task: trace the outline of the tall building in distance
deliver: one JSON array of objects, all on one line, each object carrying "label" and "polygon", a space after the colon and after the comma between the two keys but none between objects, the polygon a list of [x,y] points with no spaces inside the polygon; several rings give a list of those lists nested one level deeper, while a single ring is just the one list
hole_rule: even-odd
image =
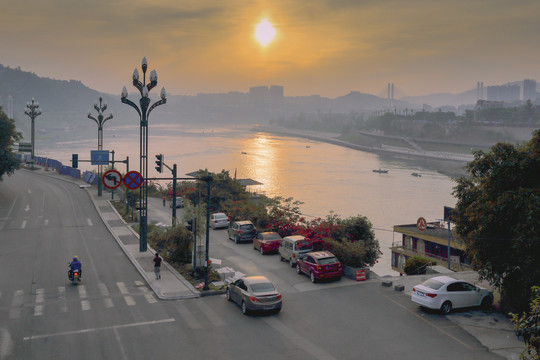
[{"label": "tall building in distance", "polygon": [[523,96],[522,100],[525,101],[530,100],[534,101],[538,98],[538,94],[536,90],[537,87],[536,80],[529,79],[525,79],[523,82]]},{"label": "tall building in distance", "polygon": [[519,85],[503,85],[499,86],[487,86],[487,101],[495,101],[514,102],[520,100],[520,94],[521,90]]},{"label": "tall building in distance", "polygon": [[477,81],[477,100],[484,100],[484,83],[479,81],[478,83]]}]

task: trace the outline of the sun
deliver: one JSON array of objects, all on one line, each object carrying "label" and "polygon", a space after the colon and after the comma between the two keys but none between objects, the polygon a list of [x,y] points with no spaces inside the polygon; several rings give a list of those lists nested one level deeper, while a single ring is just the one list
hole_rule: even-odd
[{"label": "sun", "polygon": [[256,25],[255,30],[255,37],[260,44],[264,47],[268,45],[276,36],[276,31],[272,24],[266,19],[264,19]]}]

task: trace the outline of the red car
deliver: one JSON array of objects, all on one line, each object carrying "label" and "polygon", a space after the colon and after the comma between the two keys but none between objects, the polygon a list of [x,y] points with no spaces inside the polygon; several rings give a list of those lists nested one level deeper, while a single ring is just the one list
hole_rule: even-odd
[{"label": "red car", "polygon": [[269,253],[273,253],[278,251],[282,238],[277,232],[262,232],[257,234],[253,241],[253,250],[259,250],[262,255]]},{"label": "red car", "polygon": [[343,272],[342,265],[334,255],[327,251],[319,251],[315,252],[309,252],[297,260],[296,269],[297,273],[301,275],[303,273],[309,275],[312,282],[315,282],[320,279],[335,278],[338,280],[342,278]]}]

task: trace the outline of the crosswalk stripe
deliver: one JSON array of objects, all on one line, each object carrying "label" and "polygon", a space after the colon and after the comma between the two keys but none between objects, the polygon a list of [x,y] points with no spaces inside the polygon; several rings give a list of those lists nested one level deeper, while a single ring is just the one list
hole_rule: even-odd
[{"label": "crosswalk stripe", "polygon": [[47,219],[44,220],[44,224],[46,227],[49,223],[49,220]]},{"label": "crosswalk stripe", "polygon": [[60,286],[59,288],[58,286],[58,291],[60,303],[60,311],[64,313],[66,313],[68,310],[66,298],[66,289],[64,286]]},{"label": "crosswalk stripe", "polygon": [[93,224],[90,218],[87,218],[87,222],[89,226],[93,226]]},{"label": "crosswalk stripe", "polygon": [[225,326],[225,323],[212,308],[203,302],[197,302],[196,304],[203,312],[213,324],[214,326],[219,327]]},{"label": "crosswalk stripe", "polygon": [[123,296],[125,301],[128,306],[132,306],[137,304],[136,303],[132,296],[127,295],[125,295],[129,293],[125,283],[121,282],[117,282],[116,284],[120,291],[124,296]]},{"label": "crosswalk stripe", "polygon": [[81,303],[81,308],[83,311],[87,311],[90,310],[91,306],[90,307],[90,302],[87,300],[82,300]]},{"label": "crosswalk stripe", "polygon": [[140,281],[135,281],[136,286],[141,288],[144,293],[144,297],[145,297],[148,303],[155,303],[158,301],[157,300],[151,291],[145,284],[144,282]]},{"label": "crosswalk stripe", "polygon": [[43,315],[43,311],[44,305],[41,304],[44,302],[44,298],[45,290],[43,289],[36,289],[36,295],[35,302],[36,304],[34,308],[34,316],[39,316]]},{"label": "crosswalk stripe", "polygon": [[86,286],[84,285],[79,285],[78,288],[78,290],[80,298],[85,299],[87,296]]},{"label": "crosswalk stripe", "polygon": [[202,325],[201,324],[191,313],[183,304],[177,304],[176,307],[177,310],[186,323],[187,323],[190,328],[195,329],[202,329]]},{"label": "crosswalk stripe", "polygon": [[106,308],[110,308],[114,307],[114,304],[112,300],[109,296],[110,296],[109,292],[105,284],[103,283],[99,283],[98,286],[100,290],[101,294],[104,298],[103,297],[104,304]]},{"label": "crosswalk stripe", "polygon": [[16,290],[14,293],[12,301],[12,306],[10,310],[10,318],[12,319],[16,319],[20,317],[21,315],[21,308],[20,308],[23,302],[23,294],[24,294],[22,290]]},{"label": "crosswalk stripe", "polygon": [[21,225],[21,229],[25,229],[27,222],[28,221],[24,220],[23,221]]}]

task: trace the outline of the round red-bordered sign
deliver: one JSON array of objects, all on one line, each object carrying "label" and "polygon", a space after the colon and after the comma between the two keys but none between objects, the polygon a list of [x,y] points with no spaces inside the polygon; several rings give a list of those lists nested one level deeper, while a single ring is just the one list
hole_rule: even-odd
[{"label": "round red-bordered sign", "polygon": [[102,178],[102,182],[105,187],[109,189],[115,189],[119,187],[122,182],[122,177],[120,173],[118,171],[114,170],[109,170],[103,174]]},{"label": "round red-bordered sign", "polygon": [[141,186],[143,182],[143,178],[141,174],[139,172],[135,171],[130,171],[124,176],[123,181],[125,185],[128,189],[133,190],[137,189]]},{"label": "round red-bordered sign", "polygon": [[425,231],[427,228],[427,223],[425,219],[426,218],[420,217],[417,221],[417,228],[421,231]]}]

